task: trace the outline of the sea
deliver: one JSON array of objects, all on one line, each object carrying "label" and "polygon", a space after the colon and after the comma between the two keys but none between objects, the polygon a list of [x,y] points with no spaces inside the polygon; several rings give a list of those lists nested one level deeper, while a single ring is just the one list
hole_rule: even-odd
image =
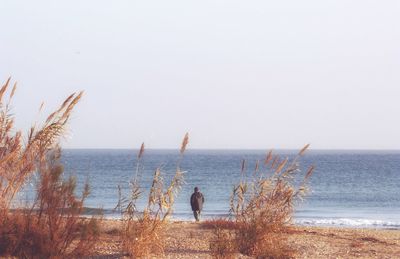
[{"label": "sea", "polygon": [[[299,160],[301,171],[299,177],[304,176],[309,165],[315,166],[315,170],[309,182],[309,192],[302,201],[296,202],[293,223],[298,225],[315,226],[378,228],[400,229],[400,151],[336,150],[310,150]],[[248,174],[252,173],[258,160],[262,164],[268,152],[261,150],[186,150],[180,167],[184,172],[185,183],[176,197],[172,220],[193,220],[189,199],[194,187],[198,187],[205,197],[204,209],[202,213],[202,219],[211,219],[229,216],[229,201],[233,186],[239,182],[241,175],[241,164],[245,158]],[[137,165],[137,150],[118,149],[65,149],[62,156],[66,176],[72,175],[77,178],[77,195],[86,181],[90,184],[91,192],[85,203],[87,215],[102,213],[107,218],[121,218],[120,212],[115,209],[118,203],[118,186],[120,186],[123,197],[129,195],[129,184],[135,174]],[[142,197],[138,202],[138,209],[143,208],[147,200],[147,195],[155,169],[160,167],[164,181],[167,185],[174,175],[179,158],[179,150],[146,150],[140,164],[140,183],[143,189]],[[293,159],[298,151],[290,150],[278,150],[273,152],[283,158]],[[20,195],[26,197],[33,195],[32,190]],[[31,183],[33,189],[35,183]]]}]

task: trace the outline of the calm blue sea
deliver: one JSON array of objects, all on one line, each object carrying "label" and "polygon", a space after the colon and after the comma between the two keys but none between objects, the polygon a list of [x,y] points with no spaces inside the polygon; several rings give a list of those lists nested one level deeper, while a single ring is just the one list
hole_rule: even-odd
[{"label": "calm blue sea", "polygon": [[[307,225],[390,228],[400,228],[400,151],[314,151],[310,150],[300,161],[304,169],[312,164],[317,167],[310,181],[311,191],[305,201],[297,205],[294,221],[298,224]],[[187,150],[181,166],[182,170],[186,171],[185,176],[186,183],[177,198],[174,210],[173,218],[179,220],[192,220],[192,215],[188,201],[194,187],[198,186],[205,196],[206,201],[204,207],[203,218],[212,218],[229,214],[229,198],[233,185],[239,181],[242,159],[247,159],[250,172],[254,168],[256,159],[264,160],[266,152],[257,150]],[[76,175],[81,186],[88,177],[91,188],[91,195],[87,200],[85,206],[91,208],[103,208],[105,216],[114,218],[120,215],[113,210],[118,200],[118,184],[127,194],[128,183],[134,173],[137,150],[63,150],[63,159],[66,173]],[[144,169],[142,177],[143,187],[149,187],[154,169],[160,166],[165,174],[165,181],[168,182],[174,174],[178,157],[178,150],[147,150],[143,159]],[[284,157],[293,157],[296,151],[275,151]]]}]

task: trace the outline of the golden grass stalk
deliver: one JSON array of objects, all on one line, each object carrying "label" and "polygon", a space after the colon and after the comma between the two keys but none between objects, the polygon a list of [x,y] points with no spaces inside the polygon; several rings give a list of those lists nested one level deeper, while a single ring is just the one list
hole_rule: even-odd
[{"label": "golden grass stalk", "polygon": [[186,133],[183,139],[180,150],[180,154],[183,154],[185,152],[187,144],[188,144],[189,140],[189,135],[190,134]]},{"label": "golden grass stalk", "polygon": [[39,171],[40,179],[38,183],[36,196],[31,208],[27,208],[15,211],[11,213],[6,213],[0,220],[0,256],[15,256],[19,258],[75,258],[89,255],[95,244],[98,237],[98,228],[96,219],[81,219],[84,201],[89,194],[89,187],[87,183],[84,187],[82,197],[79,198],[75,196],[74,192],[76,185],[75,178],[70,178],[62,181],[63,169],[59,162],[60,154],[58,150],[54,150],[54,152],[48,155],[45,161],[40,164]]},{"label": "golden grass stalk", "polygon": [[304,155],[304,154],[308,148],[309,148],[310,144],[306,144],[299,152],[298,155],[300,156]]},{"label": "golden grass stalk", "polygon": [[144,153],[145,147],[144,143],[142,143],[138,154],[137,159],[141,159]]},{"label": "golden grass stalk", "polygon": [[14,129],[14,118],[10,112],[10,104],[17,88],[15,83],[5,103],[4,99],[10,84],[11,78],[8,78],[4,85],[0,88],[0,211],[5,212],[10,208],[13,199],[15,195],[21,188],[32,173],[36,170],[39,163],[44,160],[48,151],[56,147],[60,137],[64,134],[66,125],[73,109],[81,98],[83,93],[73,94],[66,99],[59,109],[52,113],[40,127],[32,126],[25,140],[23,140],[22,132]]},{"label": "golden grass stalk", "polygon": [[[266,156],[264,163],[266,172],[259,172],[259,177],[245,178],[245,161],[242,161],[241,176],[240,182],[234,186],[230,201],[230,212],[236,225],[227,230],[231,232],[233,238],[228,238],[228,235],[222,234],[221,230],[217,228],[214,233],[214,240],[217,244],[233,242],[236,251],[246,255],[253,256],[257,258],[290,258],[294,257],[295,253],[288,242],[285,234],[293,214],[295,202],[300,200],[307,194],[307,182],[314,170],[313,166],[309,168],[299,185],[295,185],[295,177],[300,171],[298,160],[299,156],[303,156],[309,145],[306,145],[290,162],[288,158],[281,160],[278,156],[274,156],[271,150]],[[232,255],[232,251],[228,251],[225,246],[217,245],[212,247],[214,258],[228,258]],[[258,160],[256,163],[256,171],[258,168]]]},{"label": "golden grass stalk", "polygon": [[142,144],[137,157],[137,164],[134,179],[131,180],[131,196],[126,198],[122,198],[120,186],[119,188],[120,198],[117,207],[122,208],[123,220],[123,229],[121,236],[123,251],[134,257],[145,257],[151,254],[159,255],[164,253],[164,246],[165,230],[168,223],[168,217],[172,214],[175,198],[184,183],[184,173],[180,169],[180,164],[189,140],[186,132],[180,150],[180,157],[177,163],[176,173],[167,187],[165,185],[161,168],[157,168],[154,172],[152,181],[147,200],[147,204],[142,214],[136,208],[136,204],[143,192],[138,178],[141,174],[142,167],[138,166],[144,152],[144,144]]},{"label": "golden grass stalk", "polygon": [[264,163],[266,165],[271,161],[272,157],[272,150],[271,150],[267,153]]},{"label": "golden grass stalk", "polygon": [[[14,118],[10,112],[10,106],[17,88],[15,83],[7,99],[5,96],[8,91],[11,79],[9,78],[0,90],[0,256],[12,256],[20,258],[74,258],[87,255],[94,246],[97,235],[97,226],[95,220],[83,220],[79,217],[83,211],[83,203],[89,192],[89,188],[86,184],[81,198],[76,197],[74,193],[76,183],[73,178],[62,180],[63,169],[59,162],[60,154],[58,148],[59,138],[64,134],[66,125],[73,109],[82,97],[82,92],[70,95],[55,112],[51,113],[39,128],[35,123],[28,133],[26,138],[23,138],[21,131],[14,129]],[[35,171],[37,171],[40,179],[37,187],[35,200],[30,208],[21,208],[15,212],[10,210],[14,197]]]}]

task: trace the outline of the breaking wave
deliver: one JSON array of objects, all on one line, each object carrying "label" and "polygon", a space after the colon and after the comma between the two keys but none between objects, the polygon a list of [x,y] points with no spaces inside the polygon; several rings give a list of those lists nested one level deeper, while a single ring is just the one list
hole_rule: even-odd
[{"label": "breaking wave", "polygon": [[396,221],[389,221],[369,219],[363,219],[343,218],[337,218],[333,219],[295,219],[295,223],[300,225],[313,226],[332,226],[353,227],[376,228],[391,228],[400,229],[400,222]]}]

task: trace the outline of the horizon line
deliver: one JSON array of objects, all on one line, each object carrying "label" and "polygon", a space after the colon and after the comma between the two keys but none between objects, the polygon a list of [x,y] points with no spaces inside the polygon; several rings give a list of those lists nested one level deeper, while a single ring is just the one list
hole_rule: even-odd
[{"label": "horizon line", "polygon": [[[187,151],[193,150],[214,151],[224,151],[229,150],[236,151],[234,150],[241,151],[245,150],[252,151],[262,151],[277,150],[281,150],[294,151],[302,149],[300,148],[187,148]],[[374,148],[343,148],[309,148],[309,151],[400,151],[400,149],[390,149]],[[88,147],[70,147],[66,148],[61,149],[78,150],[138,150],[141,148],[112,148],[102,147],[98,148]],[[146,150],[178,150],[181,148],[146,148]]]}]

